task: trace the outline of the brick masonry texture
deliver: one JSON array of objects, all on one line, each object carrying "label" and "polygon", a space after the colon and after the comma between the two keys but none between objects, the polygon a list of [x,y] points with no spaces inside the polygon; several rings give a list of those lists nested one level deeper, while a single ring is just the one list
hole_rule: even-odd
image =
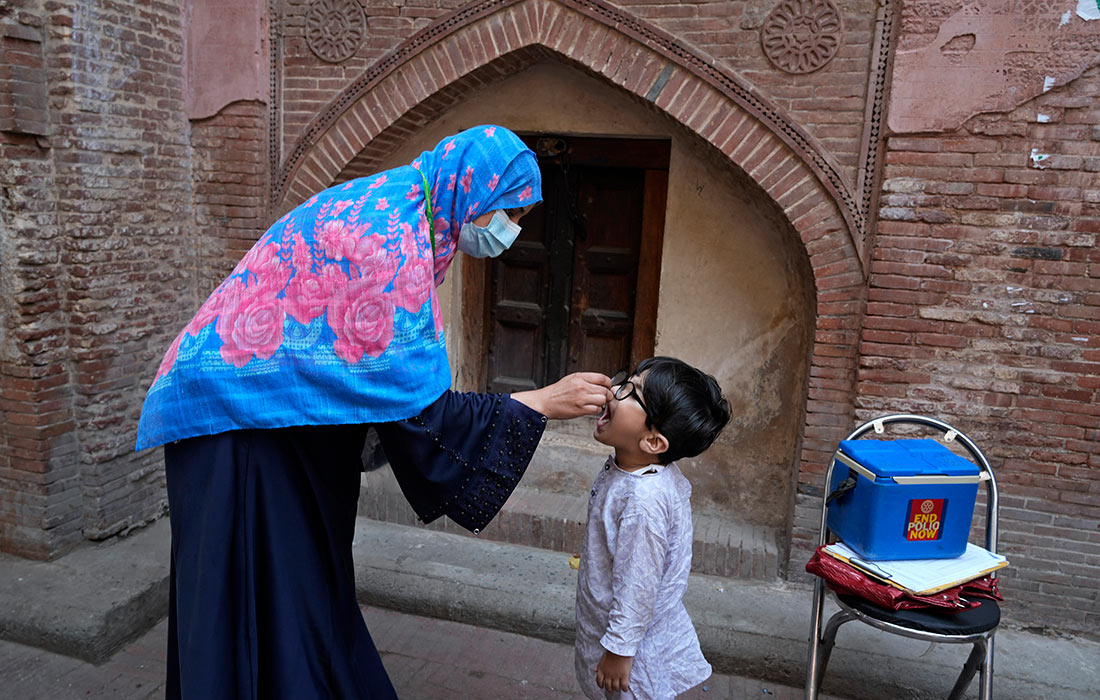
[{"label": "brick masonry texture", "polygon": [[[1069,85],[1036,98],[1009,113],[975,117],[953,134],[897,137],[889,141],[860,351],[856,407],[860,419],[899,411],[949,416],[981,446],[996,471],[1001,495],[1000,544],[1013,566],[1002,576],[1010,615],[1064,628],[1095,631],[1100,623],[1096,580],[1100,573],[1100,252],[1100,136],[1093,126],[1100,121],[1100,69],[1094,67]],[[804,516],[816,511],[817,493],[803,490]],[[815,521],[803,520],[806,536],[816,529]]]},{"label": "brick masonry texture", "polygon": [[[457,102],[537,60],[564,60],[635,95],[639,105],[665,113],[751,174],[789,219],[805,246],[816,286],[816,323],[790,537],[781,534],[779,552],[744,541],[732,568],[730,536],[719,522],[701,525],[699,566],[751,577],[785,576],[798,580],[816,533],[822,474],[835,444],[858,420],[889,412],[925,412],[953,420],[985,449],[1001,477],[1003,546],[1015,565],[1004,577],[1010,616],[1022,622],[1092,635],[1100,626],[1100,371],[1100,127],[1098,68],[1006,113],[978,115],[951,133],[898,135],[884,141],[875,227],[865,238],[849,228],[839,192],[762,121],[713,82],[667,58],[678,50],[738,80],[808,138],[808,148],[839,174],[839,189],[856,194],[874,62],[875,2],[836,2],[845,27],[833,61],[811,74],[793,75],[774,69],[760,50],[759,30],[775,2],[516,1],[496,3],[502,10],[441,36],[391,72],[312,142],[295,188],[321,189],[337,178],[363,174],[410,134]],[[81,542],[117,535],[163,515],[165,506],[161,452],[132,452],[142,397],[166,346],[198,306],[279,211],[277,177],[308,130],[354,82],[434,23],[475,4],[451,0],[361,1],[369,31],[355,56],[335,64],[319,60],[305,43],[306,0],[271,2],[275,105],[237,101],[210,118],[189,122],[183,108],[184,57],[179,2],[25,0],[0,6],[0,550],[37,558],[55,557]],[[499,524],[508,539],[568,547],[579,531],[576,506],[532,498]],[[937,34],[934,17],[906,6],[900,12],[898,45],[926,42]],[[609,28],[599,15],[610,7],[671,40],[675,47],[662,54],[628,27]]]},{"label": "brick masonry texture", "polygon": [[191,142],[197,156],[193,161],[194,203],[197,246],[196,292],[201,302],[230,273],[237,262],[267,227],[267,147],[266,106],[260,103],[237,103],[229,106],[216,116],[192,123]]},{"label": "brick masonry texture", "polygon": [[[810,80],[774,69],[760,50],[759,30],[772,7],[770,3],[715,0],[687,3],[665,1],[609,3],[669,34],[688,49],[695,48],[722,66],[743,76],[814,135],[836,159],[848,177],[855,179],[863,130],[866,88],[875,17],[875,3],[861,0],[836,4],[845,20],[841,46],[831,62]],[[284,150],[292,147],[299,133],[323,107],[373,63],[434,20],[470,4],[453,0],[397,3],[369,0],[362,2],[368,22],[368,37],[361,49],[350,60],[335,65],[319,62],[306,45],[304,14],[308,2],[293,0],[287,2],[284,21],[285,91]]]},{"label": "brick masonry texture", "polygon": [[37,557],[54,556],[84,538],[101,539],[148,522],[164,514],[163,479],[157,454],[133,454],[136,418],[153,359],[163,350],[164,328],[177,326],[186,310],[179,303],[178,288],[190,284],[182,258],[192,247],[189,126],[182,116],[179,11],[175,5],[44,2],[7,20],[40,31],[49,101],[39,116],[50,124],[48,136],[33,138],[18,124],[3,134],[4,227],[6,308],[2,371],[5,418],[0,519],[6,549]]}]

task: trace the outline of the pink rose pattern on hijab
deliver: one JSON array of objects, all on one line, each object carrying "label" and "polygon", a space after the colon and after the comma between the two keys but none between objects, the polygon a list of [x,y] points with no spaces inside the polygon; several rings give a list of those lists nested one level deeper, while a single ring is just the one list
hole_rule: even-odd
[{"label": "pink rose pattern on hijab", "polygon": [[[139,450],[179,438],[239,428],[397,420],[415,414],[451,385],[436,287],[442,280],[456,252],[456,235],[465,222],[494,209],[523,207],[541,200],[539,169],[534,155],[510,130],[495,126],[480,126],[444,139],[432,150],[423,153],[412,164],[326,189],[283,216],[263,235],[173,341],[157,371],[143,410],[138,439]],[[424,178],[429,182],[433,222],[426,220]]]}]

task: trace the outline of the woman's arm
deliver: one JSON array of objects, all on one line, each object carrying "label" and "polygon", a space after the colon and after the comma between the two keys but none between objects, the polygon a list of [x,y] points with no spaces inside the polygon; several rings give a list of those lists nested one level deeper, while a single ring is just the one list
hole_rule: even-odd
[{"label": "woman's arm", "polygon": [[577,373],[541,389],[508,395],[446,392],[417,416],[405,420],[374,425],[379,439],[406,498],[423,522],[429,522],[445,514],[467,529],[477,532],[488,524],[507,500],[527,468],[544,431],[548,418],[569,418],[598,412],[610,396],[610,379],[599,373]]},{"label": "woman's arm", "polygon": [[568,419],[599,413],[612,398],[610,377],[594,372],[578,372],[566,376],[554,383],[543,388],[511,394],[511,398],[544,415],[551,419]]}]

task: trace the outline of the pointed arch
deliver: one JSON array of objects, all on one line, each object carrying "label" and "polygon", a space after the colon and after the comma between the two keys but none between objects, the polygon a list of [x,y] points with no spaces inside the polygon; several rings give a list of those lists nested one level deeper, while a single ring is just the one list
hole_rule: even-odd
[{"label": "pointed arch", "polygon": [[624,90],[699,136],[750,176],[784,213],[804,245],[812,268],[817,299],[816,319],[805,422],[802,433],[799,490],[815,483],[838,438],[852,421],[859,321],[864,299],[863,221],[857,200],[833,161],[802,128],[736,76],[723,71],[662,31],[601,0],[487,0],[444,17],[405,41],[350,85],[310,124],[274,178],[272,202],[282,211],[331,184],[341,175],[364,174],[403,140],[475,90],[552,56],[566,61]]}]

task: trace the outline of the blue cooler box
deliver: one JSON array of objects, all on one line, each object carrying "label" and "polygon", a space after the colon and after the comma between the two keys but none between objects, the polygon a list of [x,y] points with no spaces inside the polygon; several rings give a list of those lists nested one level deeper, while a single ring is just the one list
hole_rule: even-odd
[{"label": "blue cooler box", "polygon": [[843,440],[836,455],[829,493],[851,474],[856,476],[855,487],[829,505],[827,525],[845,544],[869,560],[929,559],[957,557],[965,553],[980,476],[980,468],[932,439],[876,440]]}]

